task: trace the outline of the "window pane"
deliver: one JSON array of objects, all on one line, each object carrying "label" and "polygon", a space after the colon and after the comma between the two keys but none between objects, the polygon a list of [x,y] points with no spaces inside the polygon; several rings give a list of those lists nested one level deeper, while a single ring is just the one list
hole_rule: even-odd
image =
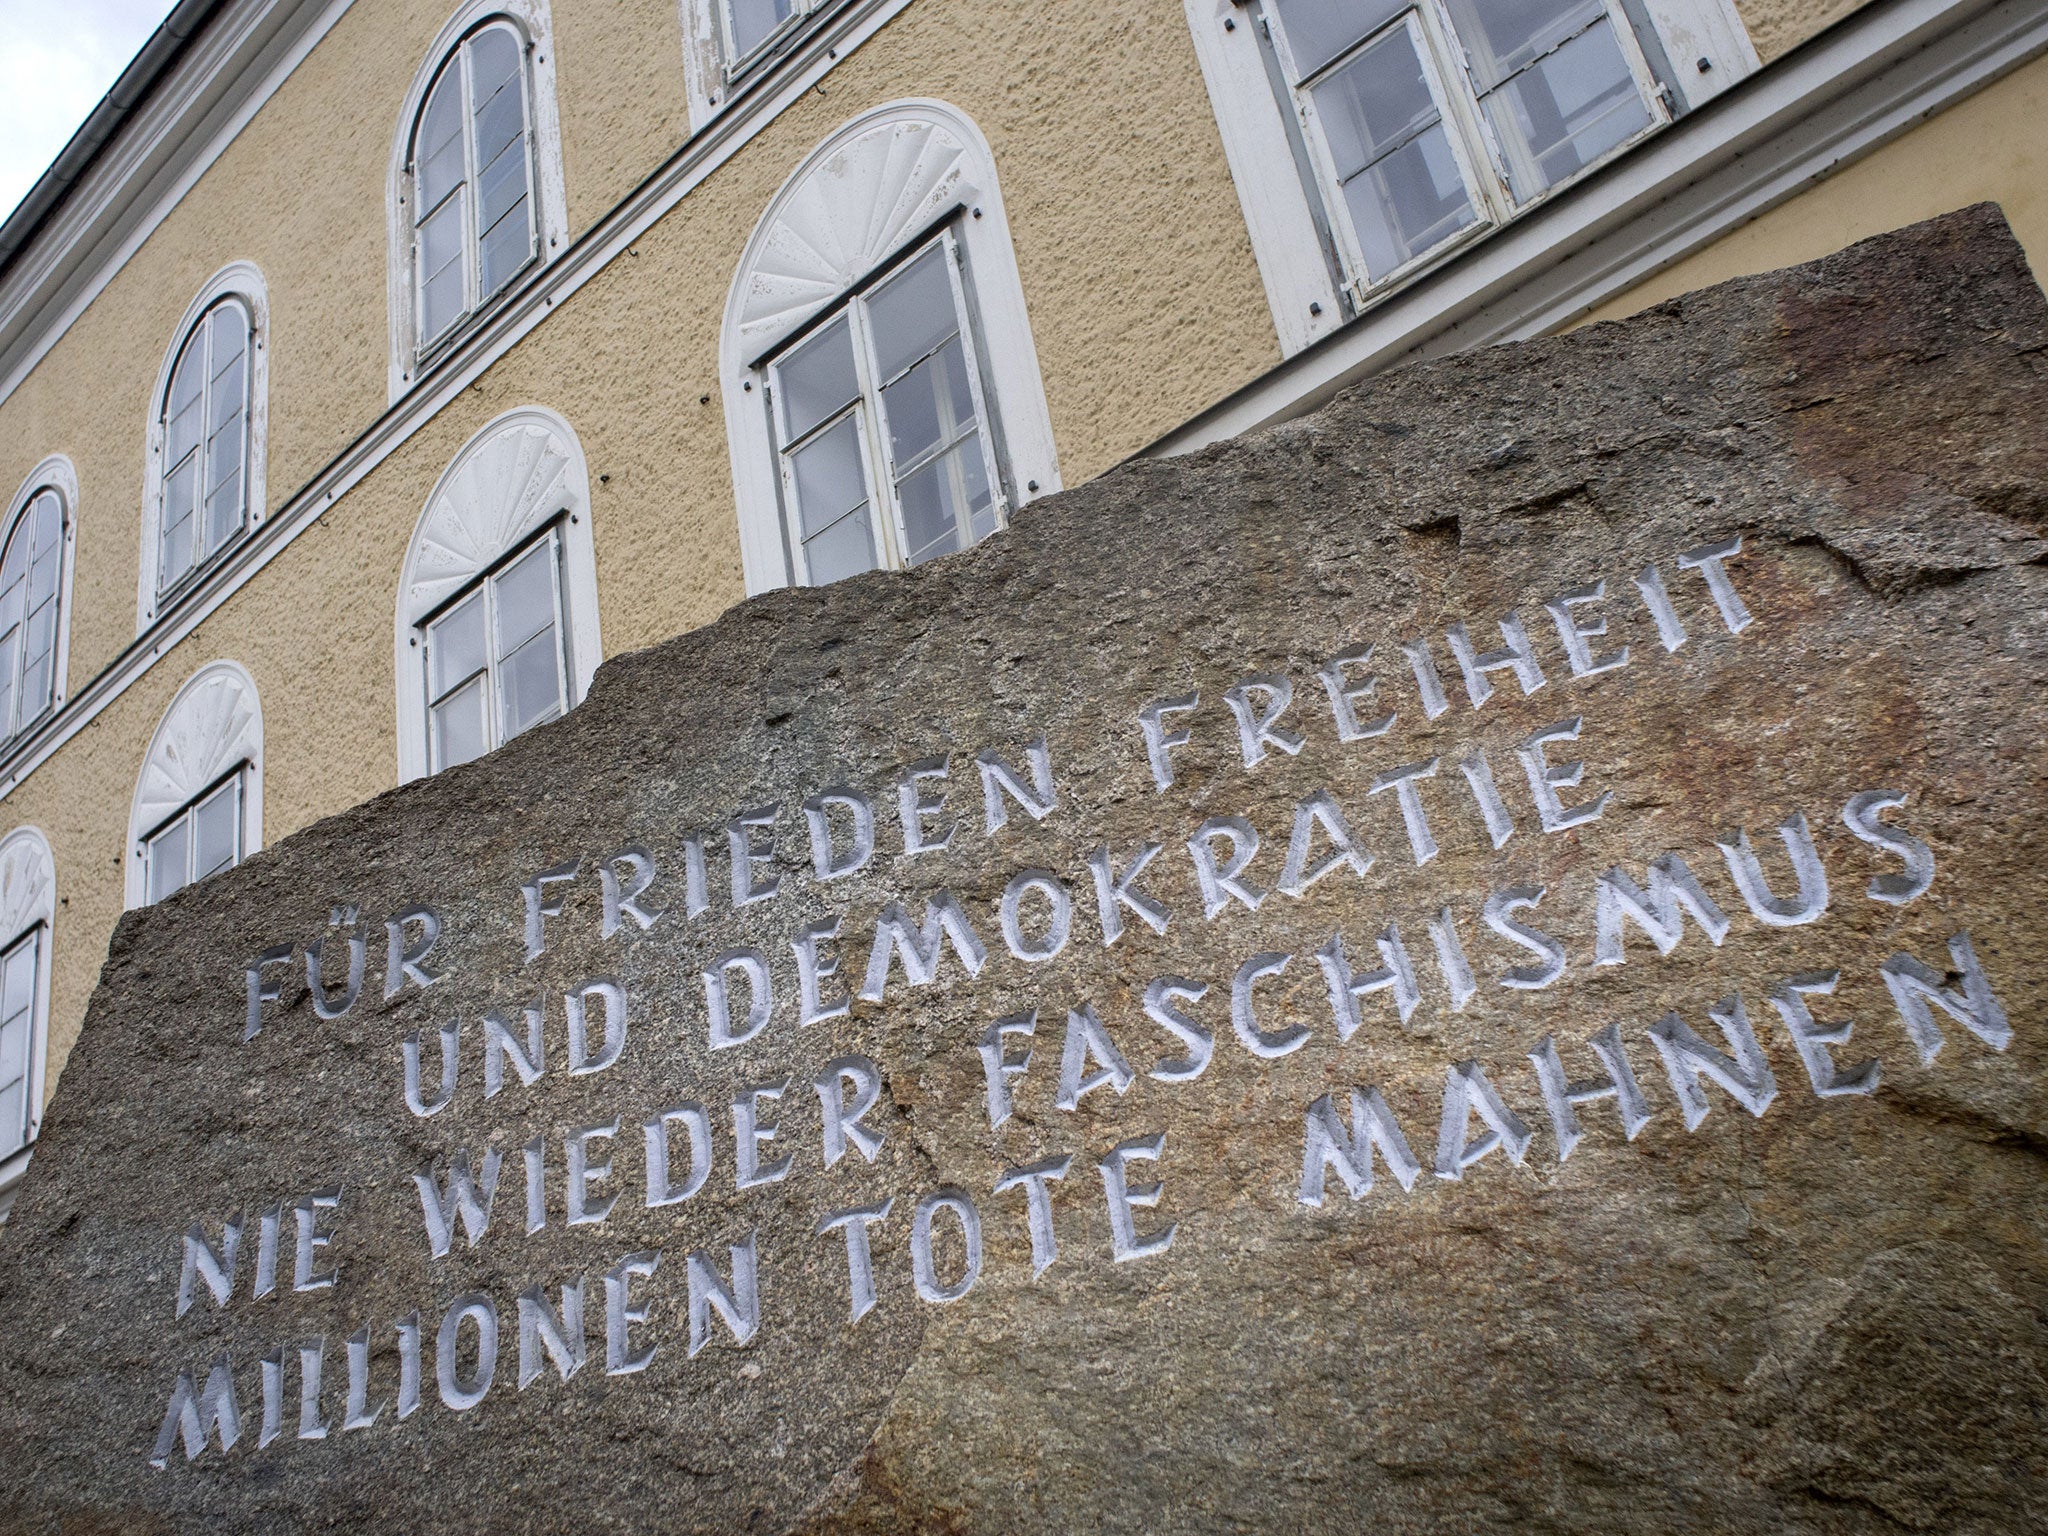
[{"label": "window pane", "polygon": [[1461,42],[1483,93],[1603,15],[1601,0],[1448,0]]},{"label": "window pane", "polygon": [[493,28],[478,35],[471,44],[472,85],[474,93],[474,159],[479,168],[494,161],[524,133],[524,106],[519,74],[518,46],[503,28]]},{"label": "window pane", "polygon": [[855,417],[850,414],[789,456],[802,536],[807,539],[868,499]]},{"label": "window pane", "polygon": [[196,333],[174,373],[166,413],[166,462],[174,464],[199,445],[202,435],[202,414],[205,365],[203,339]]},{"label": "window pane", "polygon": [[[22,725],[34,720],[48,708],[51,701],[51,689],[53,662],[47,654],[31,661],[25,667],[22,681],[18,716],[14,717],[15,726]],[[6,707],[6,700],[0,700],[0,708]]]},{"label": "window pane", "polygon": [[53,601],[46,601],[30,614],[22,630],[24,666],[32,666],[51,652],[54,645],[56,608]]},{"label": "window pane", "polygon": [[555,618],[555,590],[553,577],[554,543],[551,535],[494,579],[496,614],[496,655],[505,658],[544,627],[552,625]]},{"label": "window pane", "polygon": [[20,635],[18,631],[11,631],[0,637],[0,731],[10,733],[35,713],[34,705],[24,696],[17,715],[15,703],[15,673],[19,658]]},{"label": "window pane", "polygon": [[1410,33],[1404,28],[1387,35],[1351,59],[1313,90],[1312,97],[1340,180],[1344,180],[1437,120],[1438,114]]},{"label": "window pane", "polygon": [[235,778],[201,802],[194,813],[194,879],[201,879],[238,862],[240,806],[240,780]]},{"label": "window pane", "polygon": [[[248,324],[246,313],[238,302],[230,300],[217,305],[211,312],[208,323],[212,334],[209,358],[210,374],[216,393],[223,387],[222,383],[233,370],[238,377],[247,342]],[[239,401],[241,387],[237,384],[231,387],[234,400]],[[222,408],[217,405],[215,415],[220,415]]]},{"label": "window pane", "polygon": [[26,1083],[25,1078],[0,1089],[0,1156],[10,1155],[26,1144]]},{"label": "window pane", "polygon": [[177,466],[168,477],[165,485],[158,584],[160,590],[172,584],[190,568],[192,561],[192,537],[198,473],[198,457],[194,453]]},{"label": "window pane", "polygon": [[[28,1017],[25,1011],[17,1016],[12,1016],[0,1022],[0,1086],[11,1085],[26,1076],[29,1039]],[[5,1124],[0,1121],[0,1132],[4,1132]]]},{"label": "window pane", "polygon": [[462,267],[464,200],[457,194],[420,228],[418,256],[421,276],[420,335],[422,342],[430,341],[444,332],[464,311],[464,280]]},{"label": "window pane", "polygon": [[1518,200],[1526,200],[1580,170],[1650,125],[1651,118],[1621,52],[1610,23],[1603,19],[1522,72],[1484,101],[1487,115],[1507,154],[1510,186]]},{"label": "window pane", "polygon": [[0,559],[0,632],[10,630],[21,621],[27,607],[27,589],[31,549],[31,532],[25,520],[7,546],[4,559]]},{"label": "window pane", "polygon": [[415,148],[415,222],[419,221],[460,185],[465,173],[463,148],[460,69],[451,61],[434,87],[424,111]]},{"label": "window pane", "polygon": [[849,322],[842,316],[779,362],[775,368],[775,386],[783,413],[785,441],[797,440],[857,398],[859,392]]},{"label": "window pane", "polygon": [[33,562],[30,568],[28,607],[32,609],[52,599],[56,593],[61,552],[61,518],[57,498],[53,495],[38,496],[31,520]]},{"label": "window pane", "polygon": [[536,724],[555,717],[561,708],[561,655],[555,627],[551,624],[500,663],[497,679],[501,703],[501,740],[509,739]]},{"label": "window pane", "polygon": [[483,595],[479,590],[428,628],[427,643],[430,678],[430,699],[438,699],[456,685],[484,669],[486,657]]},{"label": "window pane", "polygon": [[872,528],[871,509],[865,503],[803,542],[803,552],[807,576],[811,585],[822,585],[876,568],[878,562]]},{"label": "window pane", "polygon": [[243,507],[242,495],[243,483],[239,464],[235,463],[227,472],[226,478],[209,493],[203,554],[210,554],[221,548],[241,528]]},{"label": "window pane", "polygon": [[498,292],[531,258],[533,251],[533,236],[528,216],[529,203],[522,197],[498,223],[484,235],[480,256],[479,283],[479,298],[486,298]]},{"label": "window pane", "polygon": [[1438,124],[1345,183],[1342,191],[1371,277],[1383,275],[1476,221],[1445,131]]},{"label": "window pane", "polygon": [[902,481],[898,489],[906,540],[906,563],[912,565],[973,543],[994,530],[994,506],[981,455],[979,433]]},{"label": "window pane", "polygon": [[482,161],[478,179],[479,230],[490,230],[527,197],[527,156],[524,136],[519,136],[490,160]]},{"label": "window pane", "polygon": [[733,53],[735,59],[744,57],[762,42],[793,13],[791,0],[729,0],[730,18],[733,34]]},{"label": "window pane", "polygon": [[159,833],[147,846],[147,900],[154,902],[182,887],[187,881],[189,854],[189,821],[182,815],[179,820]]},{"label": "window pane", "polygon": [[940,350],[882,391],[894,472],[899,474],[976,422],[964,352],[957,336],[947,341]]},{"label": "window pane", "polygon": [[1408,8],[1404,0],[1307,0],[1273,0],[1300,76],[1304,78]]},{"label": "window pane", "polygon": [[879,287],[866,302],[879,370],[878,382],[886,383],[958,330],[958,318],[945,262],[949,259],[946,247],[941,243],[930,248],[901,273]]},{"label": "window pane", "polygon": [[[11,1023],[19,1017],[25,1017],[33,1002],[35,973],[36,945],[32,942],[18,946],[5,957],[4,967],[0,967],[0,1021]],[[10,1076],[8,1051],[0,1045],[0,1082]]]},{"label": "window pane", "polygon": [[484,714],[485,679],[478,677],[462,689],[436,705],[430,710],[435,770],[470,761],[482,755],[488,748],[486,719]]}]

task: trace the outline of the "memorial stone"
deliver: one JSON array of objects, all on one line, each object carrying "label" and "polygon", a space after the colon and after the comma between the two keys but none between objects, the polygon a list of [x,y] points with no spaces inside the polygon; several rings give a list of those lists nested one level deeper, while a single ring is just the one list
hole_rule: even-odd
[{"label": "memorial stone", "polygon": [[2048,1530],[2048,825],[2048,309],[2001,217],[1983,207],[1573,334],[1407,366],[1299,420],[1176,461],[1136,462],[1025,510],[1001,537],[925,568],[752,598],[710,626],[608,664],[579,708],[480,761],[391,791],[123,920],[0,1249],[0,1530],[19,1531],[2009,1531]]}]

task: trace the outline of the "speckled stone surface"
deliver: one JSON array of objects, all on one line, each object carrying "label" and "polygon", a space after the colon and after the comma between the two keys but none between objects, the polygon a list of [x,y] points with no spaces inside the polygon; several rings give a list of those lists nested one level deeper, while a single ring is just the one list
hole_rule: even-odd
[{"label": "speckled stone surface", "polygon": [[[1409,368],[1292,425],[1179,461],[1133,465],[1033,507],[1002,537],[918,571],[750,600],[711,626],[607,665],[583,706],[483,761],[379,797],[123,923],[0,1250],[0,1529],[30,1531],[1088,1530],[2005,1532],[2048,1529],[2048,1115],[2042,1021],[2048,310],[1996,211],[1981,208],[1574,335]],[[802,803],[839,785],[873,805],[876,853],[849,876],[818,879]],[[454,1157],[496,1150],[495,1196],[435,1257],[429,1221]],[[418,903],[440,915],[429,986],[387,982],[386,918]],[[773,997],[759,1032],[717,1048],[703,972],[731,959],[729,1032],[748,1035],[745,951],[763,958]],[[644,1121],[670,1118],[669,1194],[688,1188],[693,1104],[710,1134],[702,1188],[652,1207]],[[821,1217],[889,1202],[869,1232],[876,1305],[855,1323],[846,1233]],[[837,919],[819,991],[846,1011],[800,1023],[802,930]],[[530,1085],[502,1049],[487,1093],[486,1013],[520,1041],[538,998],[545,1063]],[[582,1365],[520,1321],[583,1282]],[[1062,1157],[1040,1272],[1015,1170]],[[1569,1159],[1544,1041],[1575,1094],[1627,1064],[1631,1093],[1581,1099]],[[875,1099],[829,1165],[826,1099],[858,1088],[870,1063]],[[945,847],[908,854],[898,780],[935,757],[919,827]],[[1119,878],[1154,843],[1109,944],[1091,854]],[[886,938],[893,903],[914,930],[945,892],[931,966]],[[739,884],[779,889],[736,906],[729,821],[766,808]],[[223,1280],[184,1260],[188,1228],[217,1250],[236,1211],[242,1236]],[[248,962],[290,944],[257,1014],[246,1040]],[[1145,705],[1193,694],[1196,707],[1161,717],[1163,790],[1139,719]],[[606,1059],[601,978],[625,997],[624,1048]],[[521,885],[570,863],[575,877],[545,886],[536,957]],[[257,1296],[264,1213],[277,1209],[276,1285]],[[571,1225],[570,1142],[587,1149],[585,1220]],[[1030,745],[1042,737],[1054,804],[1038,818]],[[543,1222],[530,1232],[526,1147],[539,1147]],[[359,997],[336,985],[356,935],[367,951]],[[325,1012],[307,989],[306,945],[322,940]],[[588,998],[578,1073],[564,994]],[[1011,765],[1019,792],[985,786],[981,752]],[[442,1031],[454,1028],[455,1087],[440,1107]],[[409,1105],[403,1041],[417,1034],[423,1070]],[[1251,854],[1230,885],[1231,817]],[[1190,839],[1222,861],[1207,892]]]}]

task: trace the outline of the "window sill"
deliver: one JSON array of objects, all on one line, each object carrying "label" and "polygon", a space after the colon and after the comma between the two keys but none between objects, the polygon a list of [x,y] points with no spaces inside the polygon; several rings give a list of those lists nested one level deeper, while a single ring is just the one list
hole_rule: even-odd
[{"label": "window sill", "polygon": [[[248,542],[256,524],[245,514],[244,526],[225,543],[157,594],[143,630],[138,632],[138,639],[156,625],[168,611],[179,606],[193,591],[204,585],[210,576]],[[26,735],[32,726],[24,728],[20,735]]]},{"label": "window sill", "polygon": [[[709,100],[705,125],[722,115],[801,60],[809,60],[821,35],[860,0],[831,0],[763,42],[742,59],[718,72],[717,95]],[[836,63],[837,47],[827,43],[825,53]]]},{"label": "window sill", "polygon": [[544,255],[533,257],[510,276],[495,294],[467,314],[425,348],[418,350],[402,377],[403,387],[399,399],[411,393],[471,337],[486,328],[548,264]]}]

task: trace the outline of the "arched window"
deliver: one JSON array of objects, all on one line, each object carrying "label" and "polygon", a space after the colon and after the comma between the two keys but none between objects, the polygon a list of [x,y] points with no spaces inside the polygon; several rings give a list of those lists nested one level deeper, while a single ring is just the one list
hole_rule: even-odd
[{"label": "arched window", "polygon": [[54,915],[54,866],[47,840],[38,829],[22,826],[0,840],[0,1217],[5,1215],[40,1125],[46,1059],[51,927]]},{"label": "arched window", "polygon": [[246,526],[249,371],[248,365],[253,329],[249,311],[237,298],[227,296],[210,308],[185,339],[161,408],[164,464],[158,534],[158,590],[169,590],[238,536]]},{"label": "arched window", "polygon": [[394,156],[392,183],[393,398],[404,390],[427,357],[462,331],[464,321],[486,309],[527,268],[560,247],[566,225],[547,33],[548,15],[542,0],[496,4],[472,2],[450,21],[409,93]]},{"label": "arched window", "polygon": [[862,114],[818,146],[786,183],[753,233],[729,297],[721,343],[721,360],[748,591],[825,582],[879,566],[902,567],[976,542],[1001,525],[1013,507],[1059,486],[1049,420],[1000,194],[986,143],[968,119],[941,103],[910,100]]},{"label": "arched window", "polygon": [[73,531],[68,509],[76,500],[76,479],[67,460],[54,457],[37,466],[19,492],[0,531],[0,740],[12,739],[44,717],[61,700],[66,646],[63,619],[68,596]]},{"label": "arched window", "polygon": [[201,668],[179,689],[151,741],[138,780],[131,812],[129,857],[126,861],[126,903],[130,908],[152,903],[187,885],[239,863],[261,845],[262,719],[253,678],[238,663],[222,660]]},{"label": "arched window", "polygon": [[583,698],[601,656],[587,470],[576,436],[561,417],[538,407],[523,407],[493,420],[459,453],[430,494],[410,544],[401,577],[395,640],[401,781],[477,758],[527,729],[557,717]]},{"label": "arched window", "polygon": [[163,605],[262,520],[267,406],[267,298],[262,276],[251,264],[238,261],[215,275],[188,309],[160,375],[150,429],[139,599],[138,629],[153,621]]},{"label": "arched window", "polygon": [[497,293],[534,257],[536,236],[528,111],[520,39],[508,23],[492,23],[467,36],[442,67],[421,112],[411,147],[413,246],[419,345],[428,349],[463,316]]}]

